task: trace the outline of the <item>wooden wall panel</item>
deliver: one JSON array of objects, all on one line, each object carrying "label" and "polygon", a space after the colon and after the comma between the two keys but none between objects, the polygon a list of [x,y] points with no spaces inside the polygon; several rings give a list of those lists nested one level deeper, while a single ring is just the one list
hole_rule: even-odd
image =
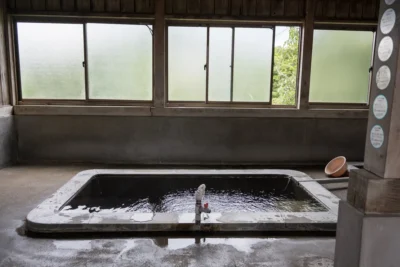
[{"label": "wooden wall panel", "polygon": [[62,0],[62,10],[65,11],[74,11],[75,9],[75,1],[73,0]]},{"label": "wooden wall panel", "polygon": [[284,9],[285,7],[285,13],[284,11],[285,16],[292,17],[298,17],[302,15],[304,15],[299,13],[299,2],[302,2],[298,0],[285,0]]},{"label": "wooden wall panel", "polygon": [[[201,13],[207,15],[213,15],[214,13],[214,0],[201,0]],[[192,1],[194,0],[190,0],[188,1]]]},{"label": "wooden wall panel", "polygon": [[187,10],[188,14],[199,14],[200,12],[200,0],[189,0],[191,1],[187,1]]},{"label": "wooden wall panel", "polygon": [[135,11],[138,13],[154,13],[154,1],[157,1],[155,0],[135,0]]},{"label": "wooden wall panel", "polygon": [[379,9],[379,5],[376,0],[365,0],[365,2],[363,10],[363,18],[370,19],[377,17],[377,12],[375,12]]},{"label": "wooden wall panel", "polygon": [[7,7],[10,9],[15,9],[16,7],[16,0],[8,0],[7,3]]},{"label": "wooden wall panel", "polygon": [[173,0],[165,0],[165,13],[168,14],[172,14],[173,12]]},{"label": "wooden wall panel", "polygon": [[173,0],[172,4],[173,9],[173,13],[176,14],[185,14],[187,11],[186,4],[187,4],[186,0]]},{"label": "wooden wall panel", "polygon": [[31,0],[31,6],[32,10],[39,11],[47,10],[46,9],[46,0]]},{"label": "wooden wall panel", "polygon": [[121,10],[121,1],[119,0],[106,0],[106,11],[109,12],[120,12]]},{"label": "wooden wall panel", "polygon": [[134,13],[135,9],[135,4],[134,0],[121,0],[121,11],[124,13]]},{"label": "wooden wall panel", "polygon": [[256,15],[259,16],[266,16],[266,17],[271,15],[271,0],[258,0],[257,2],[256,11]]},{"label": "wooden wall panel", "polygon": [[301,17],[305,17],[305,1],[307,0],[302,0],[300,1],[299,2],[299,14]]},{"label": "wooden wall panel", "polygon": [[218,15],[228,15],[230,13],[229,10],[229,0],[214,0],[215,2],[215,14]]},{"label": "wooden wall panel", "polygon": [[241,15],[242,11],[243,1],[241,0],[231,0],[231,15],[236,16],[237,16]]},{"label": "wooden wall panel", "polygon": [[90,0],[78,0],[80,1],[76,1],[77,5],[77,10],[81,12],[86,12],[90,11],[90,9],[91,5]]},{"label": "wooden wall panel", "polygon": [[328,0],[327,3],[324,4],[323,9],[323,16],[327,18],[335,18],[336,16],[336,1],[334,0]]},{"label": "wooden wall panel", "polygon": [[363,2],[365,1],[361,0],[352,0],[350,4],[350,18],[353,19],[357,19],[362,18]]},{"label": "wooden wall panel", "polygon": [[242,15],[247,16],[255,16],[256,14],[256,9],[257,5],[256,0],[244,0],[243,5],[243,10]]},{"label": "wooden wall panel", "polygon": [[284,0],[272,0],[271,13],[272,16],[277,16],[282,17],[284,15],[285,5]]},{"label": "wooden wall panel", "polygon": [[[306,0],[165,0],[165,13],[169,15],[188,16],[200,16],[204,15],[211,16],[229,16],[246,18],[250,20],[259,17],[267,18],[274,17],[278,19],[283,18],[293,19],[304,18],[305,14],[305,6]],[[108,12],[115,14],[122,13],[155,14],[155,0],[7,0],[7,4],[9,9],[22,12],[29,11],[59,11],[85,13],[95,12],[104,13]],[[316,19],[320,21],[332,21],[336,20],[341,21],[347,20],[351,21],[362,20],[368,21],[377,20],[377,14],[379,10],[379,0],[315,0],[314,14]]]},{"label": "wooden wall panel", "polygon": [[61,11],[61,0],[47,0],[47,10],[50,11]]},{"label": "wooden wall panel", "polygon": [[315,14],[314,12],[315,17],[323,17],[324,4],[326,4],[324,0],[316,0]]},{"label": "wooden wall panel", "polygon": [[336,17],[338,18],[347,19],[349,18],[350,10],[350,2],[347,0],[337,0],[336,5]]},{"label": "wooden wall panel", "polygon": [[16,9],[23,10],[30,10],[31,8],[31,4],[30,0],[16,0]]},{"label": "wooden wall panel", "polygon": [[92,0],[91,3],[91,8],[92,6],[91,10],[95,12],[104,12],[105,10],[105,0]]}]

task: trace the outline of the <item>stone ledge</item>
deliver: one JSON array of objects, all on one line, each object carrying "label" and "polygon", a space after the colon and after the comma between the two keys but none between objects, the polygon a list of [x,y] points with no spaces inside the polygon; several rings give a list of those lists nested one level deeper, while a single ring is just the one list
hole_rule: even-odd
[{"label": "stone ledge", "polygon": [[352,170],[350,173],[350,178],[349,182],[347,200],[352,206],[366,214],[391,214],[400,215],[400,179],[384,179],[364,169]]}]

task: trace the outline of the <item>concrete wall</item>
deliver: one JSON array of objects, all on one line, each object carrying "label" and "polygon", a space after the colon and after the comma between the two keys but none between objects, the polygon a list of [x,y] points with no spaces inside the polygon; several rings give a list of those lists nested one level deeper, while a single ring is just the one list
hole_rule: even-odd
[{"label": "concrete wall", "polygon": [[16,116],[16,127],[18,134],[19,160],[24,161],[58,161],[154,164],[168,163],[193,164],[249,164],[324,163],[337,155],[344,155],[350,160],[363,160],[367,123],[367,119],[323,119],[259,118],[222,118],[168,117],[54,116]]},{"label": "concrete wall", "polygon": [[13,116],[9,115],[2,115],[0,111],[0,168],[7,166],[14,162],[16,158],[15,135],[13,123]]}]

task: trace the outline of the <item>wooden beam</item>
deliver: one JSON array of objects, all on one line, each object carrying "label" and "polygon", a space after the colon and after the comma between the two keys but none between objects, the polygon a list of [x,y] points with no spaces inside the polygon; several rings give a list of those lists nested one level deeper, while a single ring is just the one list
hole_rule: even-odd
[{"label": "wooden beam", "polygon": [[309,95],[311,74],[312,52],[313,47],[314,25],[314,17],[316,5],[316,0],[306,0],[306,14],[304,27],[302,28],[301,43],[301,51],[299,85],[299,108],[303,110],[309,108]]},{"label": "wooden beam", "polygon": [[157,0],[155,3],[155,21],[153,34],[154,42],[154,100],[154,106],[156,107],[163,108],[165,103],[166,95],[166,78],[165,80],[166,72],[165,68],[166,66],[166,40],[165,30],[166,32],[165,23],[165,0]]},{"label": "wooden beam", "polygon": [[352,170],[350,173],[350,177],[348,189],[347,201],[353,206],[366,214],[387,214],[400,213],[400,179],[384,179],[366,170],[361,169],[359,170]]}]

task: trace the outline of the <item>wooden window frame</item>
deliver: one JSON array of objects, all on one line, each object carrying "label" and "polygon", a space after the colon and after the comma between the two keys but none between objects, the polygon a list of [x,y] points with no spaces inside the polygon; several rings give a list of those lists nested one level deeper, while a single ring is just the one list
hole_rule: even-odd
[{"label": "wooden window frame", "polygon": [[[165,79],[166,95],[165,93],[166,103],[166,107],[212,107],[216,108],[221,107],[244,108],[277,108],[296,109],[298,105],[299,83],[300,69],[299,71],[300,59],[302,26],[302,22],[290,22],[286,23],[272,22],[257,22],[223,21],[216,21],[186,20],[179,20],[169,19],[166,24],[165,43],[166,56],[165,65],[165,71],[166,75]],[[169,60],[168,49],[168,31],[169,27],[203,27],[207,28],[207,41],[206,62],[207,68],[206,72],[205,101],[173,101],[169,100],[168,65]],[[273,32],[271,65],[270,98],[268,102],[255,102],[237,101],[233,102],[233,91],[234,55],[235,28],[270,28]],[[299,27],[298,65],[296,77],[296,88],[295,101],[294,105],[272,105],[273,78],[275,51],[275,29],[280,26],[287,27]],[[211,27],[217,27],[222,28],[224,27],[232,29],[232,62],[230,86],[231,93],[230,96],[231,97],[230,101],[209,101],[208,97],[209,75],[209,33]]]},{"label": "wooden window frame", "polygon": [[[314,26],[313,31],[318,30],[343,31],[354,31],[352,32],[361,31],[370,31],[373,33],[372,50],[370,64],[372,68],[374,64],[374,56],[376,40],[376,32],[377,28],[376,24],[370,23],[358,24],[354,23],[336,22],[320,22],[316,21]],[[370,94],[372,82],[372,73],[370,70],[369,75],[367,98],[366,103],[355,103],[349,102],[345,103],[337,102],[311,102],[308,97],[308,101],[309,109],[344,109],[369,109],[370,103]],[[311,84],[311,78],[310,80],[310,86]],[[311,64],[310,67],[311,70]]]},{"label": "wooden window frame", "polygon": [[[119,18],[91,18],[87,17],[83,18],[75,17],[66,17],[26,16],[18,16],[14,15],[12,18],[12,33],[15,61],[16,89],[15,95],[17,104],[22,105],[78,105],[101,106],[152,106],[155,97],[154,78],[155,80],[154,69],[154,51],[155,39],[152,31],[152,100],[140,100],[108,99],[91,99],[89,96],[89,81],[87,51],[87,35],[86,28],[88,23],[118,24],[129,25],[146,25],[151,26],[154,32],[154,19]],[[22,91],[19,53],[17,24],[19,22],[42,23],[76,24],[83,25],[82,35],[83,33],[84,55],[85,68],[84,73],[84,79],[85,99],[43,99],[23,98]]]}]

